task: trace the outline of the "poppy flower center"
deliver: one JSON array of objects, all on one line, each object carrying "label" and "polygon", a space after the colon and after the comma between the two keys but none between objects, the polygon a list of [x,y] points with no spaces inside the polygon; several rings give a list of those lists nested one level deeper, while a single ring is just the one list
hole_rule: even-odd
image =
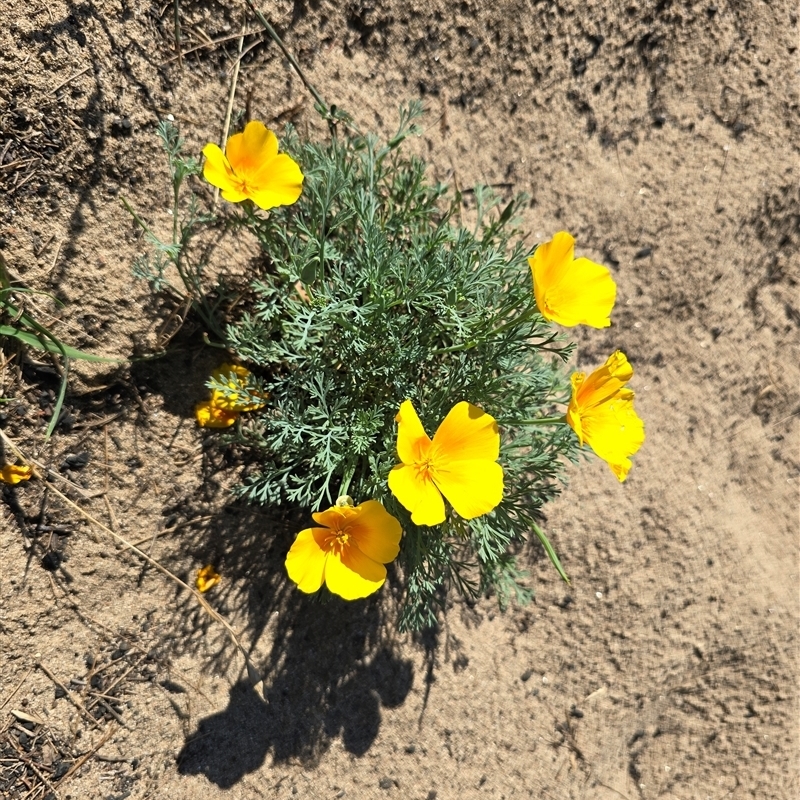
[{"label": "poppy flower center", "polygon": [[542,304],[544,308],[539,310],[543,310],[545,315],[552,316],[558,312],[554,309],[548,301],[548,292],[546,291],[542,293]]},{"label": "poppy flower center", "polygon": [[429,454],[414,462],[414,465],[418,475],[424,479],[432,478],[432,474],[436,472],[436,468],[433,456]]},{"label": "poppy flower center", "polygon": [[243,194],[247,195],[252,193],[253,189],[248,183],[246,178],[241,178],[241,176],[238,180],[238,184],[237,189]]},{"label": "poppy flower center", "polygon": [[347,548],[350,536],[349,528],[345,528],[341,530],[330,530],[325,542],[326,549],[330,552],[340,554]]}]

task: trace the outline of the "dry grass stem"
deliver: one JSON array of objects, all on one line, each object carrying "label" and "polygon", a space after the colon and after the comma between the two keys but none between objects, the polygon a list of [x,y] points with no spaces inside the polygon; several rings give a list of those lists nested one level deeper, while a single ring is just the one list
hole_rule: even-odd
[{"label": "dry grass stem", "polygon": [[70,83],[83,75],[91,69],[91,65],[90,65],[85,67],[85,68],[74,74],[50,91],[50,94],[54,95],[56,94]]}]

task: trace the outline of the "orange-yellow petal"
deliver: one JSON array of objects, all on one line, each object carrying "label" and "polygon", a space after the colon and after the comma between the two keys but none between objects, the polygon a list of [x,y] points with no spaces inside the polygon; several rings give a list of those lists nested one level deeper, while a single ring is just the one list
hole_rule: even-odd
[{"label": "orange-yellow petal", "polygon": [[212,390],[211,403],[219,408],[235,412],[253,411],[264,406],[265,402],[247,402],[244,391],[240,394],[233,394],[238,390],[244,390],[253,395],[251,382],[252,372],[240,365],[224,363],[212,372],[212,378],[220,383],[225,384],[231,393],[226,393],[220,390]]},{"label": "orange-yellow petal", "polygon": [[209,182],[221,189],[223,198],[231,202],[240,202],[248,198],[264,210],[296,202],[302,190],[303,174],[297,164],[288,154],[278,154],[278,141],[274,133],[259,121],[250,121],[242,132],[233,135],[228,139],[224,155],[215,144],[208,144],[203,151],[205,156],[204,175]]},{"label": "orange-yellow petal", "polygon": [[15,485],[23,481],[29,480],[32,475],[32,467],[27,465],[7,465],[0,468],[0,481],[10,484]]},{"label": "orange-yellow petal", "polygon": [[221,577],[216,571],[213,566],[209,564],[199,570],[197,574],[195,584],[197,589],[202,593],[206,592],[221,581]]},{"label": "orange-yellow petal", "polygon": [[400,522],[384,508],[380,502],[373,500],[368,500],[356,507],[358,513],[348,522],[348,528],[350,539],[364,555],[376,562],[383,564],[393,561],[398,555],[402,529]]},{"label": "orange-yellow petal", "polygon": [[582,408],[587,408],[604,402],[615,395],[633,377],[633,370],[624,353],[616,351],[607,360],[604,365],[591,373],[588,378],[584,377],[579,381],[576,391],[576,381],[573,379],[573,388],[577,405]]},{"label": "orange-yellow petal", "polygon": [[264,210],[283,205],[290,205],[296,202],[302,191],[303,175],[298,164],[288,154],[279,154],[261,167],[252,177],[253,190],[250,196],[254,203]]},{"label": "orange-yellow petal", "polygon": [[227,428],[234,424],[239,415],[239,412],[221,408],[210,401],[205,401],[198,403],[195,407],[195,415],[197,422],[201,427],[218,428]]},{"label": "orange-yellow petal", "polygon": [[323,545],[330,533],[326,528],[310,528],[302,531],[298,534],[286,557],[285,565],[290,579],[297,584],[299,589],[306,593],[314,593],[320,589],[324,581],[327,561],[329,555]]},{"label": "orange-yellow petal", "polygon": [[253,120],[246,125],[243,132],[232,135],[227,141],[225,154],[231,166],[238,176],[250,179],[254,177],[263,166],[278,154],[278,140],[274,133],[270,130],[260,121]]},{"label": "orange-yellow petal", "polygon": [[585,440],[599,457],[607,462],[620,481],[624,481],[631,466],[629,456],[635,454],[644,442],[645,437],[643,421],[637,415],[633,407],[634,392],[624,388],[616,396],[600,406],[595,407],[587,414],[582,417],[582,425]]},{"label": "orange-yellow petal", "polygon": [[398,456],[403,464],[412,464],[423,459],[428,451],[431,441],[425,431],[414,407],[410,400],[404,400],[396,417],[398,424],[398,433],[397,448]]},{"label": "orange-yellow petal", "polygon": [[585,373],[575,373],[571,376],[572,394],[566,414],[566,420],[578,437],[580,445],[583,446],[584,442],[584,437],[580,411],[578,404],[578,399],[581,387],[585,381]]},{"label": "orange-yellow petal", "polygon": [[209,143],[202,150],[205,160],[203,167],[203,175],[210,184],[223,190],[223,192],[236,190],[239,184],[227,159],[217,144]]},{"label": "orange-yellow petal", "polygon": [[399,502],[411,513],[411,519],[414,524],[432,526],[445,522],[445,508],[443,499],[441,494],[432,481],[424,476],[418,468],[412,465],[401,464],[394,467],[390,472],[388,478],[388,484],[390,489]]},{"label": "orange-yellow petal", "polygon": [[562,231],[555,234],[553,239],[538,246],[533,255],[528,260],[532,271],[535,295],[541,311],[540,292],[550,286],[560,283],[565,276],[569,266],[574,259],[574,249],[575,239],[567,231]]},{"label": "orange-yellow petal", "polygon": [[386,577],[386,569],[384,565],[376,562],[365,555],[355,546],[348,544],[343,547],[340,554],[331,550],[326,563],[325,572],[325,582],[328,589],[346,600],[353,600],[363,598],[377,591],[384,584]]},{"label": "orange-yellow petal", "polygon": [[323,525],[335,531],[342,530],[347,523],[349,514],[353,512],[353,507],[347,506],[340,507],[334,506],[319,512],[312,513],[312,517],[319,525]]},{"label": "orange-yellow petal", "polygon": [[500,435],[497,423],[493,417],[481,409],[467,402],[462,401],[456,404],[441,423],[434,436],[430,453],[436,468],[440,469],[452,461],[464,461],[487,460],[494,463],[499,456]]},{"label": "orange-yellow petal", "polygon": [[581,373],[572,376],[573,392],[565,418],[577,435],[581,444],[587,443],[598,456],[606,462],[620,481],[624,481],[632,465],[629,457],[637,452],[645,440],[644,424],[633,408],[634,391],[623,387],[634,373],[623,352],[617,351],[599,368],[587,377]]},{"label": "orange-yellow petal", "polygon": [[574,238],[566,232],[558,232],[551,241],[540,245],[529,260],[533,278],[535,300],[540,311],[546,319],[568,327],[584,324],[596,328],[608,327],[616,296],[616,285],[608,269],[585,258],[574,259]]},{"label": "orange-yellow petal", "polygon": [[458,515],[465,519],[472,519],[492,511],[502,501],[503,491],[503,469],[496,461],[480,460],[450,462],[445,469],[436,469],[432,477],[437,487],[452,506]]}]

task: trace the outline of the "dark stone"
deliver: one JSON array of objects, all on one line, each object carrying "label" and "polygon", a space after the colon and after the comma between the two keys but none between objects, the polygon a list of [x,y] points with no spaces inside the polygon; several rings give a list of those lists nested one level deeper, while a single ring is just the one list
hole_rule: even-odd
[{"label": "dark stone", "polygon": [[64,469],[82,469],[87,465],[90,459],[90,455],[86,450],[76,454],[68,454],[63,460],[61,468]]},{"label": "dark stone", "polygon": [[59,569],[63,560],[63,555],[57,551],[49,551],[42,559],[41,564],[44,569],[51,572],[54,572]]}]

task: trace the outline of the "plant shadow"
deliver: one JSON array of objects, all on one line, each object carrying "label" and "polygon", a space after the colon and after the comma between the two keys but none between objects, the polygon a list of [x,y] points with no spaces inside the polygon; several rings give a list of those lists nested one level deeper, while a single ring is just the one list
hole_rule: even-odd
[{"label": "plant shadow", "polygon": [[[411,661],[400,657],[387,625],[387,594],[348,603],[328,594],[305,596],[286,578],[283,562],[296,532],[307,523],[297,511],[273,514],[236,503],[227,506],[209,524],[196,527],[194,537],[181,541],[181,551],[199,565],[212,562],[224,580],[207,594],[209,602],[238,628],[243,640],[249,642],[248,654],[263,678],[263,696],[243,677],[231,687],[227,708],[202,718],[177,757],[180,774],[202,774],[221,788],[230,788],[247,773],[258,768],[270,753],[275,762],[298,760],[309,766],[315,765],[336,737],[354,755],[364,755],[378,735],[383,709],[401,706],[413,685],[414,671]],[[225,634],[184,595],[177,596],[172,630],[178,629],[179,651],[210,652],[210,666],[220,671],[240,668],[241,656]],[[268,651],[266,657],[255,652],[261,640]]]},{"label": "plant shadow", "polygon": [[[226,432],[203,432],[199,464],[202,480],[200,488],[162,509],[165,528],[179,527],[173,538],[164,536],[169,548],[162,562],[191,585],[198,569],[210,563],[223,578],[204,597],[236,630],[250,660],[263,679],[255,691],[246,677],[242,656],[226,632],[199,607],[195,599],[177,588],[164,628],[164,649],[177,656],[188,652],[205,664],[206,672],[241,676],[231,687],[226,709],[202,717],[188,736],[177,760],[180,774],[203,774],[220,788],[230,788],[247,773],[258,768],[270,754],[274,762],[298,760],[308,766],[315,765],[337,737],[348,752],[363,756],[378,736],[383,710],[400,706],[414,685],[413,662],[400,656],[393,624],[397,609],[391,586],[396,583],[392,570],[382,591],[364,600],[346,602],[324,590],[313,596],[302,594],[286,575],[284,560],[297,532],[313,524],[308,508],[259,507],[231,498],[231,487],[259,466],[252,453],[236,443],[225,443]],[[225,353],[199,349],[179,335],[174,349],[162,358],[133,367],[134,383],[163,396],[165,407],[184,417],[192,415],[188,403],[207,393],[203,385],[211,370],[225,359]]]},{"label": "plant shadow", "polygon": [[[209,673],[234,676],[226,709],[203,716],[189,732],[177,759],[180,774],[202,774],[222,789],[230,788],[247,773],[259,768],[270,755],[274,763],[295,760],[313,768],[336,738],[353,755],[364,755],[379,734],[383,711],[402,705],[415,682],[413,661],[402,657],[394,626],[398,600],[391,592],[398,579],[390,565],[386,586],[369,598],[349,603],[323,590],[310,596],[299,591],[286,574],[284,561],[297,533],[313,524],[309,509],[289,506],[260,507],[232,498],[230,489],[259,467],[253,452],[226,438],[231,432],[203,431],[199,455],[200,487],[162,509],[163,527],[179,530],[161,540],[162,563],[192,586],[198,569],[210,563],[223,578],[205,596],[210,605],[231,623],[262,680],[254,690],[245,670],[243,657],[223,627],[212,621],[191,595],[177,588],[165,620],[162,648],[174,657],[190,653]],[[213,368],[230,356],[200,345],[189,326],[176,337],[164,357],[132,365],[132,382],[143,391],[163,396],[163,407],[183,418],[191,418],[191,404],[209,393],[204,384]]]}]

